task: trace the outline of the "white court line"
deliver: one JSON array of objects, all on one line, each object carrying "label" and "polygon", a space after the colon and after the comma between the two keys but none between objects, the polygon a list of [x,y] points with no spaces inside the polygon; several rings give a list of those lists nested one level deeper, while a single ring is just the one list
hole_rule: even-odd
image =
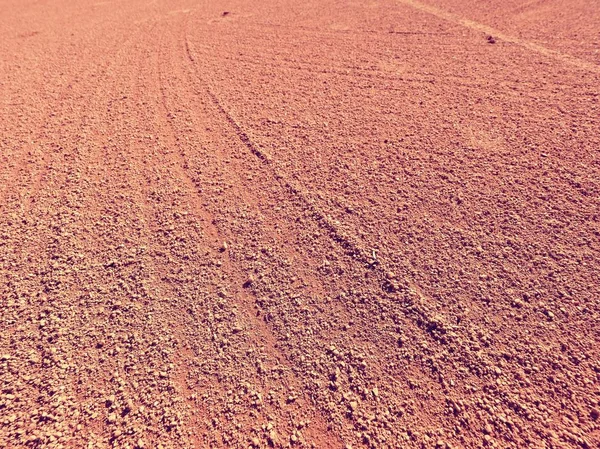
[{"label": "white court line", "polygon": [[541,45],[506,34],[498,30],[486,25],[460,16],[440,8],[423,3],[416,0],[397,0],[399,3],[404,4],[420,11],[425,12],[447,21],[490,35],[503,41],[509,42],[546,56],[574,66],[580,69],[600,74],[600,66],[595,64],[561,52],[547,48]]}]

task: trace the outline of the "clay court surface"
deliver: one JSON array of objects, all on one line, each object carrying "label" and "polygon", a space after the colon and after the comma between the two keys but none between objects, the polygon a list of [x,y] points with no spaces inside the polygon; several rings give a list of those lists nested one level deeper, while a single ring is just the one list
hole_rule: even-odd
[{"label": "clay court surface", "polygon": [[594,1],[338,0],[156,0],[152,1],[0,0],[0,448],[474,448],[598,448],[600,443],[600,11]]}]

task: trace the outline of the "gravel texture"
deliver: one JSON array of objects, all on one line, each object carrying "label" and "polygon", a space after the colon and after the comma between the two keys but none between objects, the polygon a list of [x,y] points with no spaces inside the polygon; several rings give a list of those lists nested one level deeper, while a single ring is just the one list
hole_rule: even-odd
[{"label": "gravel texture", "polygon": [[600,446],[600,52],[600,10],[586,0],[471,2],[460,0],[303,1],[195,0],[47,1],[0,0],[0,448],[448,448],[596,448]]}]

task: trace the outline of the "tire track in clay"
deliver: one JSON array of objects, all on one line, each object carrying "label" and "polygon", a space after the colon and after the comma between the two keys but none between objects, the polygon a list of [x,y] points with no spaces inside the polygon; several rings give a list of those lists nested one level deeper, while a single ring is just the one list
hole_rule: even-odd
[{"label": "tire track in clay", "polygon": [[[248,297],[243,286],[249,279],[242,270],[237,269],[228,256],[227,238],[221,234],[215,225],[216,217],[203,208],[202,204],[211,198],[199,195],[197,185],[185,171],[187,163],[177,150],[169,154],[182,185],[186,185],[191,197],[197,196],[194,208],[205,223],[205,229],[210,235],[213,252],[224,254],[221,270],[228,279],[232,279],[237,287],[224,292],[222,289],[217,293],[233,299],[237,304],[233,310],[238,307],[242,309],[235,320],[242,327],[234,327],[233,334],[243,336],[244,343],[241,351],[233,345],[226,344],[227,351],[234,354],[235,365],[219,367],[223,377],[230,386],[242,383],[242,387],[251,383],[255,385],[263,384],[262,392],[250,391],[246,392],[255,395],[254,402],[266,422],[265,427],[274,427],[265,431],[268,441],[279,441],[279,434],[291,433],[296,426],[299,430],[308,426],[298,425],[299,421],[293,415],[302,409],[304,414],[310,412],[304,398],[294,399],[293,404],[288,406],[295,410],[290,418],[290,424],[284,422],[274,423],[266,419],[281,407],[262,400],[269,393],[268,382],[261,380],[272,366],[279,374],[280,380],[290,392],[298,389],[298,381],[286,363],[286,359],[275,347],[273,338],[261,318],[252,318],[258,316],[252,300]],[[170,148],[194,145],[190,143],[180,144],[181,136],[186,134],[174,125],[176,115],[185,114],[180,108],[186,104],[185,100],[170,102],[165,83],[164,73],[169,73],[169,77],[182,76],[178,67],[169,62],[168,55],[180,55],[180,43],[177,38],[178,34],[171,34],[170,47],[160,48],[157,64],[161,102],[160,107],[164,108],[157,115],[169,118],[161,126],[167,127],[172,134],[169,144]],[[303,432],[307,441],[316,444],[335,446],[333,437],[326,435],[323,425],[318,416],[312,416],[304,422],[312,422]],[[265,355],[253,361],[258,374],[249,378],[242,378],[234,366],[243,363],[243,359],[262,346],[265,350]],[[222,329],[214,328],[215,334],[222,334],[216,338],[225,341],[231,338],[231,329]],[[235,373],[236,380],[229,378],[230,373]],[[238,430],[238,434],[247,436],[249,432],[242,432]],[[255,424],[252,419],[244,425]],[[258,431],[258,436],[263,437],[264,428],[262,432]],[[180,31],[184,28],[182,24],[177,24]],[[218,157],[215,163],[224,163]],[[250,199],[246,195],[241,203]],[[253,334],[247,335],[248,330],[252,330]],[[201,122],[195,126],[205,126]],[[174,49],[172,44],[179,44]],[[219,393],[225,396],[226,391]],[[217,408],[214,413],[219,413]]]}]

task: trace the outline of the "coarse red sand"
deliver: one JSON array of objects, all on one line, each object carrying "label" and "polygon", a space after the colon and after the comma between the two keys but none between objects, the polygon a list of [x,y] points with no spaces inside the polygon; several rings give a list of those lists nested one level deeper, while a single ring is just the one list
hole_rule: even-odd
[{"label": "coarse red sand", "polygon": [[461,0],[260,0],[0,0],[0,448],[537,448],[596,448],[600,446],[600,8],[586,0],[477,2]]}]

